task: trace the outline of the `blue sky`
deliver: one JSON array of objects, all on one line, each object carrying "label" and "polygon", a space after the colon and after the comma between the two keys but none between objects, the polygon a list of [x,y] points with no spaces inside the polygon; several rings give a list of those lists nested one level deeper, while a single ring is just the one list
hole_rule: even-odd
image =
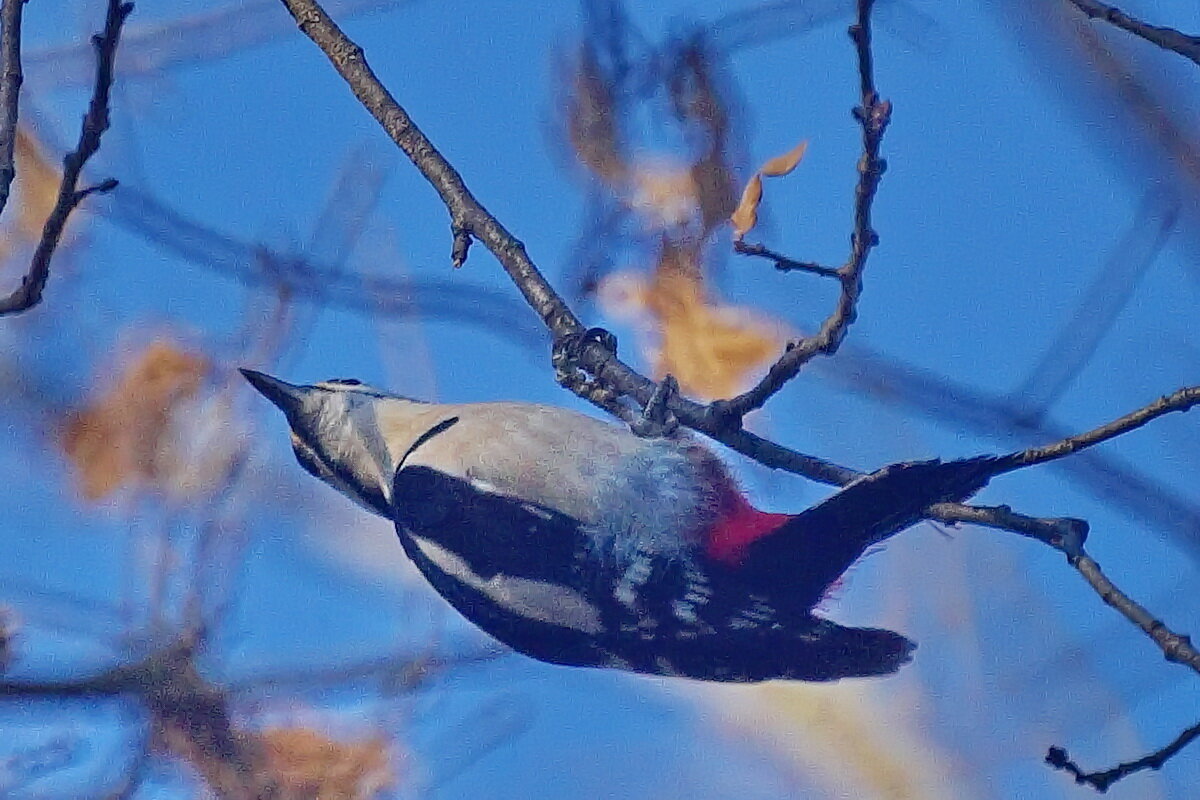
[{"label": "blue sky", "polygon": [[[1197,379],[1200,203],[1178,166],[1161,158],[1031,2],[941,4],[918,0],[883,3],[877,28],[877,85],[896,107],[883,149],[889,165],[874,209],[881,245],[871,256],[859,318],[840,357],[812,365],[751,424],[793,448],[864,469],[903,459],[995,452],[1031,443],[1004,421],[968,426],[958,413],[973,391],[1012,400],[1104,269],[1150,249],[1165,192],[1179,197],[1179,223],[1138,279],[1114,277],[1090,304],[1127,296],[1093,356],[1048,412],[1064,431],[1084,430]],[[415,778],[399,796],[790,797],[830,796],[1075,797],[1085,793],[1039,763],[1048,744],[1063,744],[1087,766],[1103,767],[1161,745],[1200,715],[1192,677],[1101,604],[1055,552],[1011,534],[918,526],[857,567],[828,611],[840,621],[896,626],[921,642],[916,663],[898,677],[866,685],[751,691],[539,666],[515,657],[449,677],[428,694],[392,702],[357,684],[305,701],[347,720],[383,720],[411,752]],[[115,177],[226,236],[421,285],[437,280],[489,289],[501,304],[517,296],[481,246],[461,271],[451,271],[446,211],[279,7],[279,34],[259,47],[141,75],[131,65],[115,91],[113,128],[90,174]],[[120,196],[103,201],[55,268],[42,309],[4,324],[6,378],[23,389],[0,401],[0,471],[17,490],[0,499],[0,603],[29,607],[21,673],[67,672],[107,658],[122,621],[91,617],[79,633],[73,598],[98,605],[127,588],[138,536],[179,521],[151,502],[84,504],[45,424],[60,407],[82,403],[95,376],[157,331],[197,345],[229,370],[270,314],[269,297],[149,245],[104,217],[122,209]],[[558,137],[553,79],[581,28],[576,4],[479,1],[466,6],[415,0],[344,25],[402,104],[553,281],[567,282],[586,189]],[[479,642],[411,580],[387,525],[359,514],[292,464],[281,421],[243,395],[229,436],[258,436],[236,517],[251,542],[230,581],[236,599],[209,666],[218,675],[361,660],[448,630],[449,647]],[[808,154],[793,176],[769,184],[764,224],[750,237],[796,257],[838,264],[846,252],[858,141],[853,53],[844,31],[851,3],[813,0],[814,22],[729,56],[748,167],[808,139]],[[294,381],[349,375],[405,393],[457,401],[516,399],[581,406],[554,383],[546,354],[517,343],[504,327],[527,326],[534,316],[513,303],[511,323],[469,325],[426,306],[402,321],[381,321],[333,309],[300,312],[276,370]],[[998,479],[979,499],[1035,514],[1085,517],[1092,524],[1091,551],[1122,587],[1183,631],[1200,629],[1196,591],[1200,530],[1150,495],[1142,512],[1078,471],[1050,466]],[[98,24],[100,3],[29,4],[26,115],[48,143],[72,142],[86,97],[37,52],[83,39]],[[81,745],[80,765],[20,788],[28,797],[111,774],[105,760],[138,726],[89,709],[18,709],[0,709],[13,744],[68,731]],[[831,286],[730,255],[713,264],[712,287],[724,299],[803,331],[820,323],[833,299]],[[1104,455],[1125,463],[1183,508],[1200,508],[1197,420],[1177,414],[1106,447]],[[1105,37],[1166,104],[1162,115],[1189,133],[1200,109],[1200,69],[1141,43]],[[355,249],[340,248],[321,214],[347,161],[385,178]],[[729,458],[762,507],[795,511],[822,496],[826,488]],[[641,3],[630,15],[649,41],[753,3]],[[1183,797],[1200,779],[1200,756],[1186,751],[1158,774],[1132,777],[1113,797]],[[842,729],[861,736],[861,752],[908,766],[891,796],[853,756],[826,756]],[[1126,5],[1186,31],[1200,30],[1200,8],[1181,0]],[[208,3],[139,4],[130,29],[203,13]],[[585,321],[612,327],[637,363],[637,333],[593,304],[579,305]],[[161,764],[142,796],[184,797],[180,776]],[[822,704],[867,709],[871,724],[819,720]],[[287,717],[288,694],[266,690],[248,707]],[[669,158],[670,137],[650,133],[645,153]],[[931,373],[952,387],[934,396],[915,391]],[[881,357],[909,382],[884,382],[872,359]],[[357,208],[369,191],[337,194],[337,209]],[[145,52],[160,55],[174,45],[152,39]]]}]

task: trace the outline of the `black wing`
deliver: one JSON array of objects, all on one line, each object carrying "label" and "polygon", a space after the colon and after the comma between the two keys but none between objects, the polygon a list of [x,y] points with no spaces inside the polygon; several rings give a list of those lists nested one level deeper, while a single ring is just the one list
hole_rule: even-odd
[{"label": "black wing", "polygon": [[995,459],[989,456],[949,462],[927,461],[892,465],[851,483],[825,501],[801,513],[774,532],[750,544],[739,572],[749,584],[778,588],[783,591],[772,592],[771,601],[796,610],[813,607],[821,598],[829,586],[871,546],[918,522],[930,503],[961,500],[980,490],[990,478]]},{"label": "black wing", "polygon": [[889,674],[908,661],[914,645],[901,635],[886,630],[846,628],[803,612],[783,615],[765,607],[747,592],[740,575],[698,573],[697,564],[645,554],[646,561],[610,564],[598,560],[585,526],[570,516],[499,494],[424,466],[406,466],[394,477],[394,519],[403,547],[434,588],[472,623],[513,649],[545,662],[576,666],[609,667],[638,672],[725,681],[756,681],[778,678],[816,681]]},{"label": "black wing", "polygon": [[406,466],[395,474],[393,484],[393,518],[404,549],[433,587],[467,619],[508,646],[540,660],[573,665],[595,665],[594,641],[606,627],[601,612],[588,595],[578,564],[583,540],[579,522],[570,516],[480,488],[467,481],[424,466]]}]

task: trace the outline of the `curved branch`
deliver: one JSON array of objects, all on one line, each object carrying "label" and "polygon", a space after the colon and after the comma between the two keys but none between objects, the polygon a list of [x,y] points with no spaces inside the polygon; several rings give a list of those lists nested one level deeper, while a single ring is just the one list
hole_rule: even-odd
[{"label": "curved branch", "polygon": [[21,28],[24,0],[4,0],[0,10],[0,214],[4,209],[9,197],[11,185],[16,173],[14,159],[20,90],[23,80],[21,57]]},{"label": "curved branch", "polygon": [[[857,166],[859,178],[855,188],[854,220],[850,253],[845,263],[835,271],[842,287],[836,306],[814,335],[789,344],[784,354],[752,389],[727,401],[713,404],[723,413],[738,419],[761,407],[817,355],[831,355],[836,352],[857,314],[857,304],[862,291],[862,276],[870,252],[878,243],[878,237],[871,224],[871,211],[880,180],[887,165],[879,155],[882,139],[890,120],[892,108],[890,101],[880,99],[874,81],[870,21],[873,0],[857,0],[857,21],[848,29],[857,53],[862,105],[854,109],[854,116],[862,128],[862,153]],[[825,273],[802,262],[789,262],[810,272]],[[781,262],[775,258],[777,268]]]},{"label": "curved branch", "polygon": [[472,237],[480,241],[492,252],[534,309],[557,338],[583,331],[582,324],[529,258],[522,243],[482,206],[465,185],[460,175],[423,133],[380,81],[368,64],[362,48],[350,40],[315,0],[282,0],[299,27],[326,55],[359,100],[435,189],[450,212],[454,244],[452,255],[455,266],[462,266]]},{"label": "curved branch", "polygon": [[1193,741],[1200,737],[1200,723],[1184,730],[1169,744],[1134,761],[1122,763],[1108,770],[1086,773],[1072,760],[1064,748],[1056,746],[1049,748],[1045,761],[1056,769],[1066,771],[1072,774],[1077,784],[1086,784],[1102,793],[1107,791],[1114,783],[1136,772],[1148,769],[1160,769],[1165,762]]},{"label": "curved branch", "polygon": [[1113,6],[1094,0],[1069,0],[1075,7],[1090,19],[1100,19],[1162,48],[1176,53],[1200,65],[1200,36],[1187,35],[1173,28],[1152,25],[1128,14]]},{"label": "curved branch", "polygon": [[1174,412],[1186,412],[1200,403],[1200,386],[1182,388],[1151,403],[1146,406],[1087,432],[1068,437],[1051,444],[1015,452],[1000,458],[1002,463],[996,474],[1010,471],[1058,459],[1132,431],[1163,415]]},{"label": "curved branch", "polygon": [[5,298],[0,299],[0,315],[23,312],[39,303],[49,275],[51,261],[69,217],[82,200],[93,193],[109,191],[116,186],[116,181],[110,179],[79,191],[77,185],[84,166],[99,149],[101,137],[109,126],[109,96],[113,78],[113,66],[122,26],[133,8],[132,3],[109,0],[103,32],[93,38],[96,51],[97,64],[93,94],[82,124],[77,147],[63,159],[63,173],[56,202],[45,223],[28,272],[22,279],[20,286]]}]

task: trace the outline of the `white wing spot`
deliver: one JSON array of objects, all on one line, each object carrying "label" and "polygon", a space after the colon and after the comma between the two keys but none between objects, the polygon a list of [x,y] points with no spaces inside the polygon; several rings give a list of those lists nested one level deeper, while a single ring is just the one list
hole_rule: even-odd
[{"label": "white wing spot", "polygon": [[672,602],[672,611],[675,617],[682,622],[689,624],[693,624],[698,622],[695,605],[691,602],[687,602],[685,597],[685,601],[676,600]]},{"label": "white wing spot", "polygon": [[647,582],[652,570],[650,560],[642,555],[635,557],[624,572],[613,593],[614,598],[627,608],[632,609],[637,605],[637,590]]},{"label": "white wing spot", "polygon": [[523,510],[543,520],[548,520],[552,519],[552,514],[540,507],[527,503],[522,503],[521,506]]},{"label": "white wing spot", "polygon": [[485,579],[473,571],[467,562],[454,552],[429,539],[413,535],[413,539],[422,553],[442,571],[486,595],[500,606],[523,617],[566,627],[592,634],[602,633],[603,627],[598,609],[573,589],[556,584],[508,575],[498,575]]},{"label": "white wing spot", "polygon": [[485,493],[494,494],[500,494],[500,493],[496,486],[482,479],[472,477],[469,480],[470,485],[477,490]]}]

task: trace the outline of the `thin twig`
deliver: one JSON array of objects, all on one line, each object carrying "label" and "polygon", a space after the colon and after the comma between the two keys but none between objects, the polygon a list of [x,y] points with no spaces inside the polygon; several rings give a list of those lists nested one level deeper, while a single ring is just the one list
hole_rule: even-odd
[{"label": "thin twig", "polygon": [[1094,0],[1069,0],[1072,4],[1090,19],[1100,19],[1162,48],[1176,53],[1200,65],[1200,36],[1187,35],[1174,28],[1152,25],[1128,14],[1113,6]]},{"label": "thin twig", "polygon": [[1150,638],[1168,661],[1181,664],[1200,674],[1200,653],[1193,645],[1189,636],[1172,631],[1163,622],[1117,587],[1103,572],[1098,563],[1083,549],[1089,529],[1086,521],[1070,518],[1036,518],[1014,513],[1008,506],[982,507],[951,503],[940,503],[929,508],[930,518],[948,522],[965,522],[1012,531],[1034,538],[1064,553],[1068,560],[1105,604],[1115,609]]},{"label": "thin twig", "polygon": [[14,154],[18,117],[20,89],[23,82],[21,58],[21,28],[24,0],[4,0],[0,9],[0,214],[4,210],[9,197],[11,186],[16,174]]},{"label": "thin twig", "polygon": [[762,406],[817,355],[832,355],[839,347],[849,327],[855,321],[857,303],[862,290],[862,275],[871,249],[878,244],[878,237],[871,225],[871,210],[880,179],[886,167],[879,155],[882,139],[890,119],[892,107],[890,102],[879,98],[874,81],[870,21],[873,0],[858,0],[856,21],[849,31],[856,48],[862,105],[854,109],[854,114],[862,129],[862,153],[857,166],[859,177],[855,190],[854,221],[849,258],[836,272],[842,287],[836,306],[814,335],[789,344],[785,352],[752,389],[723,403],[713,404],[723,413],[738,419]]},{"label": "thin twig", "polygon": [[995,474],[1006,472],[1058,459],[1132,431],[1163,415],[1174,412],[1185,412],[1200,403],[1200,386],[1182,388],[1124,416],[1086,432],[1065,438],[1051,444],[1015,452],[1002,457]]},{"label": "thin twig", "polygon": [[735,239],[733,243],[733,250],[739,254],[765,258],[773,262],[776,270],[784,272],[795,271],[801,271],[832,278],[841,278],[838,269],[811,262],[798,261],[773,251],[758,243],[748,243],[742,240]]},{"label": "thin twig", "polygon": [[555,337],[583,332],[583,325],[533,264],[521,243],[483,207],[467,188],[459,174],[434,146],[379,80],[367,63],[362,49],[348,38],[315,0],[282,0],[299,27],[326,55],[359,100],[437,191],[450,212],[454,244],[452,256],[456,266],[465,261],[468,243],[472,239],[479,240],[492,252]]},{"label": "thin twig", "polygon": [[1066,771],[1072,774],[1076,783],[1090,785],[1101,793],[1105,792],[1115,783],[1136,772],[1149,769],[1158,770],[1164,763],[1189,744],[1200,737],[1200,723],[1184,730],[1169,744],[1134,761],[1122,763],[1108,770],[1086,773],[1070,758],[1068,753],[1064,748],[1056,746],[1049,748],[1045,761],[1055,768]]},{"label": "thin twig", "polygon": [[1102,571],[1098,563],[1085,552],[1068,560],[1107,605],[1111,606],[1150,637],[1160,649],[1169,662],[1182,664],[1200,675],[1200,654],[1192,644],[1189,636],[1176,633],[1167,628],[1164,623],[1114,585]]},{"label": "thin twig", "polygon": [[1083,520],[1069,517],[1055,518],[1032,517],[1014,512],[1008,505],[992,506],[977,506],[958,503],[938,503],[927,508],[929,518],[950,524],[967,523],[1010,531],[1032,538],[1068,555],[1079,554],[1088,534],[1088,524]]},{"label": "thin twig", "polygon": [[98,151],[102,134],[109,128],[109,96],[113,78],[113,67],[121,29],[134,5],[116,0],[109,0],[103,32],[93,38],[97,59],[97,65],[92,97],[83,121],[76,149],[64,157],[63,173],[57,200],[44,225],[41,237],[33,255],[29,272],[22,278],[21,285],[8,296],[0,300],[0,315],[22,312],[39,303],[49,275],[51,259],[58,245],[69,216],[82,200],[92,193],[108,191],[116,186],[116,181],[111,179],[80,190],[76,187],[85,163]]}]

